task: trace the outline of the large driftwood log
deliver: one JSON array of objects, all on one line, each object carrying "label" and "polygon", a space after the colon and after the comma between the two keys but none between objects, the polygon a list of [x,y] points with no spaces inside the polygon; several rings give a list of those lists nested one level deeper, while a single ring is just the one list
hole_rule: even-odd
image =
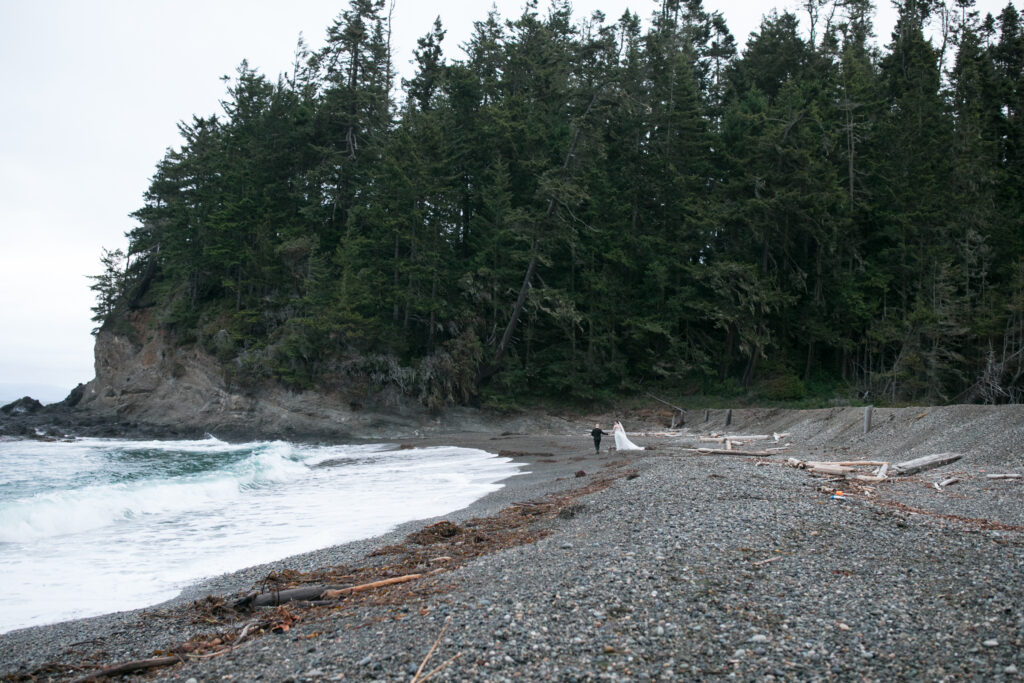
[{"label": "large driftwood log", "polygon": [[891,468],[892,473],[896,475],[904,476],[935,468],[942,467],[958,460],[962,457],[961,453],[946,452],[946,453],[932,454],[893,465]]},{"label": "large driftwood log", "polygon": [[807,461],[806,468],[809,472],[837,476],[844,476],[855,471],[854,468],[844,466],[831,462],[825,462]]},{"label": "large driftwood log", "polygon": [[741,442],[755,440],[770,440],[772,437],[768,435],[722,435],[720,436],[702,436],[698,439],[703,442],[715,442],[722,443],[728,440],[735,442]]},{"label": "large driftwood log", "polygon": [[343,595],[405,582],[420,578],[424,574],[412,574],[349,587],[322,585],[309,586],[278,591],[272,591],[260,594],[250,594],[232,604],[235,609],[276,606],[295,601],[305,601],[334,600]]},{"label": "large driftwood log", "polygon": [[746,450],[726,449],[698,448],[688,448],[683,450],[692,451],[697,453],[710,455],[715,454],[731,455],[750,456],[760,456],[764,457],[777,454],[766,450],[750,451]]},{"label": "large driftwood log", "polygon": [[337,587],[333,586],[318,585],[247,595],[234,603],[233,607],[237,609],[278,606],[293,601],[309,601],[318,600],[324,592]]},{"label": "large driftwood log", "polygon": [[185,658],[177,656],[166,656],[142,660],[138,660],[113,666],[73,679],[71,683],[82,683],[102,678],[114,677],[145,670],[173,665],[185,661]]}]

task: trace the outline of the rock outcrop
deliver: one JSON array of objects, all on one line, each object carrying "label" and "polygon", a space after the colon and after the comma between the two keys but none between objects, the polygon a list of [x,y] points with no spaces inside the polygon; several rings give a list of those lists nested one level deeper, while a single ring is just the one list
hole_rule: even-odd
[{"label": "rock outcrop", "polygon": [[[105,330],[98,334],[95,346],[95,378],[63,402],[65,433],[123,436],[142,435],[195,438],[208,434],[228,439],[346,440],[392,438],[442,432],[531,432],[540,429],[557,432],[573,429],[564,420],[544,414],[497,415],[469,408],[449,408],[441,414],[431,413],[417,403],[390,397],[351,396],[342,386],[330,392],[292,391],[270,383],[256,389],[233,388],[217,358],[195,345],[178,345],[169,333],[149,323],[145,314],[135,313],[131,320],[135,333],[127,335]],[[47,422],[43,431],[53,434],[62,433]]]},{"label": "rock outcrop", "polygon": [[6,415],[17,416],[35,413],[44,408],[41,402],[28,396],[26,396],[0,407],[0,412]]},{"label": "rock outcrop", "polygon": [[95,346],[95,378],[85,386],[74,412],[96,421],[119,423],[146,432],[195,435],[206,433],[232,438],[305,438],[342,439],[377,436],[387,433],[412,433],[425,417],[420,411],[399,406],[384,413],[355,409],[342,393],[295,392],[271,385],[254,392],[231,388],[220,361],[196,345],[177,346],[169,333],[149,324],[145,314],[134,314],[132,322],[135,332],[131,337],[104,330],[98,334]]}]

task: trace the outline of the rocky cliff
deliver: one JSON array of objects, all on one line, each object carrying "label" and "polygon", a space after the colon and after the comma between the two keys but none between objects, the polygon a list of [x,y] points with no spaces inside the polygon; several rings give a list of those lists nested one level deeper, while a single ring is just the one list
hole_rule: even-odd
[{"label": "rocky cliff", "polygon": [[89,417],[153,431],[188,434],[205,433],[228,436],[332,438],[373,437],[389,432],[408,433],[415,431],[427,416],[403,406],[393,406],[386,413],[359,410],[341,393],[294,392],[273,386],[247,391],[231,387],[218,360],[195,345],[178,346],[167,332],[151,325],[144,314],[132,317],[133,335],[104,330],[98,334],[95,346],[95,378],[86,385],[75,412]]},{"label": "rocky cliff", "polygon": [[120,425],[125,433],[147,433],[168,436],[199,436],[208,433],[224,438],[267,438],[335,440],[389,438],[433,432],[456,431],[530,431],[540,428],[561,431],[568,427],[563,420],[546,416],[512,416],[487,414],[472,409],[449,409],[442,415],[432,414],[411,401],[349,396],[343,386],[328,394],[310,391],[297,392],[269,384],[254,390],[232,387],[219,360],[195,345],[177,345],[167,332],[150,324],[144,314],[134,314],[131,320],[133,331],[127,334],[104,330],[98,334],[95,346],[95,378],[84,387],[74,409],[75,416],[101,433],[106,426]]}]

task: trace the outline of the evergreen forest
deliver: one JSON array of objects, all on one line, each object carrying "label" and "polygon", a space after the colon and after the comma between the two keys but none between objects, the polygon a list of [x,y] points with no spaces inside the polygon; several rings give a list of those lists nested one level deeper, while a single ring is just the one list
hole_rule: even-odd
[{"label": "evergreen forest", "polygon": [[699,0],[657,0],[640,15],[574,17],[568,0],[528,1],[518,18],[483,12],[466,44],[448,47],[441,20],[424,28],[408,80],[397,77],[385,0],[350,0],[315,51],[299,39],[293,70],[272,81],[244,62],[227,84],[221,113],[179,123],[180,141],[159,161],[123,250],[105,250],[95,284],[97,330],[127,330],[138,311],[182,345],[196,344],[219,357],[234,385],[395,392],[434,407],[450,404],[506,405],[535,400],[586,402],[651,391],[785,401],[837,396],[874,402],[1018,402],[1024,389],[1024,23],[1011,3],[997,16],[980,16],[970,0],[897,0],[898,20],[890,36],[875,37],[872,0],[806,0],[798,14],[771,12],[740,46],[720,14],[706,11]]}]

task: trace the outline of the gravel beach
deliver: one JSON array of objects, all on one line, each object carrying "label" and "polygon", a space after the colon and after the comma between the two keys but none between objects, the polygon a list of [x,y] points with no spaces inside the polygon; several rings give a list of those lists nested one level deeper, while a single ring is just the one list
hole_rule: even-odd
[{"label": "gravel beach", "polygon": [[[545,434],[437,433],[408,441],[412,445],[470,445],[517,458],[526,473],[508,480],[504,488],[443,519],[405,524],[385,536],[322,550],[211,579],[168,603],[143,610],[17,631],[0,636],[0,674],[7,680],[73,680],[116,664],[172,655],[183,661],[133,675],[147,680],[202,681],[412,680],[416,677],[450,681],[582,680],[1020,680],[1024,660],[1024,481],[988,478],[991,474],[1024,474],[1024,411],[1019,407],[952,406],[874,410],[871,432],[863,432],[863,409],[714,411],[688,415],[684,431],[668,432],[655,415],[622,416],[632,439],[648,450],[615,453],[609,436],[596,457],[586,432],[602,415]],[[401,576],[411,566],[422,578],[358,593],[326,605],[230,609],[231,602],[261,585],[271,571],[301,586],[299,574],[335,567]],[[962,459],[940,468],[877,483],[838,479],[790,466],[787,459],[903,461],[940,451],[963,453]],[[783,437],[735,446],[738,451],[789,446],[769,455],[702,454],[690,448],[716,446],[700,436],[774,433]],[[443,535],[406,540],[411,533],[451,528]],[[503,528],[514,528],[517,540],[495,541]],[[484,548],[471,557],[457,554],[468,546]]]}]

